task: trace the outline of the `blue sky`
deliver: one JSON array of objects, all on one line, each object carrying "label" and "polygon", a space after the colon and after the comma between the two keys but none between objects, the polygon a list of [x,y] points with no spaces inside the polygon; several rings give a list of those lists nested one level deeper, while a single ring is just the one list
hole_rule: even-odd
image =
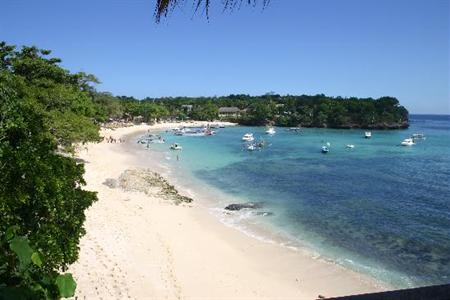
[{"label": "blue sky", "polygon": [[54,55],[62,58],[64,66],[73,71],[84,71],[97,75],[103,83],[98,88],[119,95],[131,95],[136,97],[222,95],[242,93],[257,95],[272,91],[282,94],[324,94],[336,96],[380,97],[386,95],[396,96],[412,113],[450,113],[449,44],[449,0],[273,0],[267,9],[245,7],[233,13],[223,13],[219,7],[213,7],[209,21],[200,15],[194,16],[190,0],[162,24],[155,24],[153,18],[154,0],[1,0],[0,39],[12,44],[33,45],[52,50]]}]

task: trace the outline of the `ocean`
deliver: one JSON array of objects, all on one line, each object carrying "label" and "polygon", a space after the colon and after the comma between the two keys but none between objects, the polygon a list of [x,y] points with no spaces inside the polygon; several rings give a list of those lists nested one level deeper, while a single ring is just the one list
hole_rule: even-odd
[{"label": "ocean", "polygon": [[[314,255],[368,275],[378,280],[399,288],[450,282],[450,116],[412,115],[408,130],[372,130],[372,139],[364,139],[364,130],[317,129],[304,128],[298,133],[278,127],[274,136],[267,136],[263,127],[233,127],[218,129],[216,136],[198,137],[176,136],[169,132],[161,132],[167,144],[151,144],[149,151],[160,152],[164,166],[179,183],[207,199],[209,209],[225,223],[263,240],[279,243],[286,247],[307,249]],[[268,145],[259,151],[247,151],[240,138],[247,132],[253,133],[256,139],[264,139]],[[224,207],[230,203],[259,202],[263,207],[254,210],[246,209],[228,214],[224,214]],[[401,141],[414,133],[422,133],[427,137],[410,147],[400,146]],[[169,145],[176,142],[183,146],[183,151],[170,151]],[[326,154],[321,153],[321,146],[328,144],[330,151]],[[347,148],[346,144],[354,144],[354,149]]]}]

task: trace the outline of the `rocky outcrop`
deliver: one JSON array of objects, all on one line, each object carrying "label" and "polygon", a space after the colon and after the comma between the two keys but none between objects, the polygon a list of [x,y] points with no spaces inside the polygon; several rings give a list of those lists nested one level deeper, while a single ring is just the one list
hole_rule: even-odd
[{"label": "rocky outcrop", "polygon": [[169,184],[169,182],[157,173],[147,169],[136,169],[134,170],[127,170],[122,173],[117,180],[109,178],[105,180],[104,184],[111,188],[120,188],[126,191],[144,192],[146,194],[159,197],[161,199],[173,203],[177,205],[183,203],[189,203],[193,201],[193,199],[189,197],[181,195],[173,185]]},{"label": "rocky outcrop", "polygon": [[225,207],[225,210],[236,211],[238,211],[242,209],[258,209],[263,207],[263,204],[259,202],[247,202],[249,203],[231,204]]}]

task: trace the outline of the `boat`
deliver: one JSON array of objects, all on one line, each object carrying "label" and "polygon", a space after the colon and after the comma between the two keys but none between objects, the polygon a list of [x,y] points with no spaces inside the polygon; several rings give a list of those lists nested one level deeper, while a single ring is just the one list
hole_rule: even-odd
[{"label": "boat", "polygon": [[206,128],[204,132],[205,137],[206,136],[215,135],[216,133],[215,131],[210,129],[211,128]]},{"label": "boat", "polygon": [[346,148],[351,149],[353,149],[355,146],[352,144],[348,144],[347,143]]},{"label": "boat", "polygon": [[181,136],[189,136],[193,137],[198,136],[208,136],[215,135],[216,132],[215,131],[210,129],[210,127],[204,127],[200,128],[196,127],[193,127],[189,128],[185,128],[179,129],[174,131],[174,135]]},{"label": "boat", "polygon": [[247,146],[247,150],[250,151],[255,151],[257,148],[255,144],[250,144],[248,145]]},{"label": "boat", "polygon": [[263,148],[267,146],[267,142],[264,140],[262,139],[256,143],[256,146],[259,148]]},{"label": "boat", "polygon": [[243,141],[247,141],[250,142],[254,141],[254,138],[252,133],[246,133],[242,138]]},{"label": "boat", "polygon": [[269,127],[265,132],[266,134],[273,135],[276,133],[275,129],[273,127]]},{"label": "boat", "polygon": [[366,131],[364,136],[366,139],[370,139],[372,137],[372,133],[370,131]]},{"label": "boat", "polygon": [[412,134],[411,138],[414,140],[423,140],[425,139],[425,135],[422,133],[416,133]]},{"label": "boat", "polygon": [[155,144],[159,143],[160,144],[165,143],[165,141],[161,136],[151,135],[147,136],[149,137],[144,137],[138,140],[138,143],[143,144],[147,144],[147,145],[151,143]]},{"label": "boat", "polygon": [[324,153],[328,153],[329,152],[329,148],[326,146],[322,146],[321,150],[323,154]]},{"label": "boat", "polygon": [[301,127],[291,127],[287,129],[287,131],[294,132],[300,132],[301,131]]},{"label": "boat", "polygon": [[172,150],[182,150],[182,146],[177,143],[175,143],[171,145],[170,148]]},{"label": "boat", "polygon": [[404,139],[401,143],[402,146],[411,146],[415,145],[414,140],[411,138],[408,138]]}]

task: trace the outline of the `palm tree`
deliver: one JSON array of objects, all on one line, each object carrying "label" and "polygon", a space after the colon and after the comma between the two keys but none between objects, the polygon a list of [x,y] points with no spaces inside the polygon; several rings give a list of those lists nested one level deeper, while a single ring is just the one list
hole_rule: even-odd
[{"label": "palm tree", "polygon": [[[174,9],[180,4],[185,2],[187,0],[157,0],[155,11],[155,19],[158,24],[162,17],[167,17],[170,12]],[[255,5],[259,2],[262,2],[263,7],[265,7],[269,4],[270,0],[222,0],[224,8],[224,10],[233,10],[240,7],[243,3],[249,5]],[[209,9],[211,0],[190,0],[194,3],[196,12],[203,7],[204,11],[208,19],[209,13]]]}]

